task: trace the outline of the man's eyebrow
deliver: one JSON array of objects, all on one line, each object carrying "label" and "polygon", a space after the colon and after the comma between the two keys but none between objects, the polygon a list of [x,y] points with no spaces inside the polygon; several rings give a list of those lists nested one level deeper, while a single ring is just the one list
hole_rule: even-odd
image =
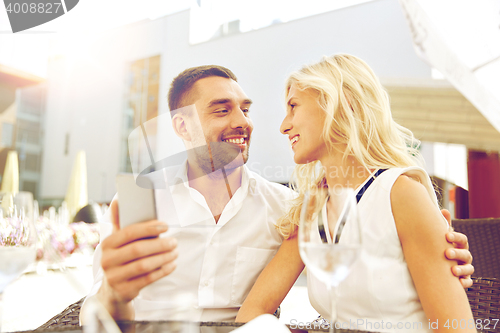
[{"label": "man's eyebrow", "polygon": [[209,102],[208,107],[210,107],[223,104],[227,104],[231,102],[231,100],[226,98],[222,98],[224,99],[216,99]]},{"label": "man's eyebrow", "polygon": [[[215,106],[219,105],[232,103],[232,100],[227,98],[224,98],[220,99],[216,99],[209,102],[208,106],[209,108]],[[242,101],[243,106],[244,105],[250,105],[253,103],[252,100],[248,99],[246,99]]]}]

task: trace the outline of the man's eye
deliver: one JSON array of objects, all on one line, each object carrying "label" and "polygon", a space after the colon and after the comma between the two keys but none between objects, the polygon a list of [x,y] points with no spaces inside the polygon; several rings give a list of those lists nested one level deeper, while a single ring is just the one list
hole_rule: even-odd
[{"label": "man's eye", "polygon": [[217,110],[216,113],[223,114],[230,112],[226,109],[222,109],[224,110]]},{"label": "man's eye", "polygon": [[249,112],[249,109],[247,108],[243,109],[242,108],[242,112],[247,113]]}]

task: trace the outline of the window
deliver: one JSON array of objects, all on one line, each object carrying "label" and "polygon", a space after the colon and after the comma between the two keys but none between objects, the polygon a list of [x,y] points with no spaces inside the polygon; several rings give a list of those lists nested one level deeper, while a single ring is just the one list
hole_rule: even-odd
[{"label": "window", "polygon": [[38,155],[27,153],[26,156],[24,163],[24,169],[29,171],[38,172],[40,168],[39,167],[39,155]]},{"label": "window", "polygon": [[[126,106],[124,111],[121,161],[121,171],[126,172],[132,172],[130,158],[128,155],[128,137],[132,130],[138,127],[148,121],[158,116],[159,85],[160,79],[160,67],[161,57],[159,55],[151,57],[137,60],[131,63],[127,69],[126,96]],[[142,161],[134,161],[143,165]]]},{"label": "window", "polygon": [[13,143],[13,131],[14,125],[10,123],[3,123],[2,126],[2,132],[1,145],[5,147],[12,147]]},{"label": "window", "polygon": [[34,194],[37,193],[37,182],[33,181],[22,181],[21,188],[22,191],[25,191],[30,192]]}]

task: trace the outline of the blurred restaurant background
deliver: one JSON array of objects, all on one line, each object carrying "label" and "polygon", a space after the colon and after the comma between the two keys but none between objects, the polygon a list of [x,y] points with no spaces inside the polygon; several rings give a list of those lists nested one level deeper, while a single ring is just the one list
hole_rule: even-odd
[{"label": "blurred restaurant background", "polygon": [[[289,183],[294,163],[287,139],[278,132],[284,114],[284,81],[290,72],[325,55],[349,53],[360,57],[372,67],[389,93],[394,119],[411,130],[422,143],[420,150],[425,160],[425,167],[435,182],[442,207],[450,210],[453,219],[475,219],[500,218],[500,2],[492,0],[470,1],[393,0],[321,1],[258,1],[240,0],[152,1],[109,1],[106,5],[95,1],[81,1],[73,11],[53,21],[19,34],[10,34],[6,12],[0,11],[0,168],[2,191],[29,191],[38,203],[39,215],[57,235],[50,236],[65,260],[80,251],[79,264],[65,264],[81,270],[66,289],[80,291],[54,305],[53,314],[84,295],[92,282],[90,267],[92,251],[98,240],[97,222],[116,192],[115,175],[133,171],[126,142],[132,130],[144,123],[169,112],[166,98],[171,80],[185,68],[214,63],[227,67],[235,73],[242,88],[254,102],[251,114],[255,127],[247,167],[269,180],[285,184]],[[156,141],[162,143],[165,155],[181,151],[182,143],[168,126],[158,129]],[[51,317],[45,312],[27,327],[20,324],[13,310],[4,307],[3,331],[40,325]],[[32,275],[46,274],[44,283],[62,283],[50,271],[50,262],[44,273],[36,270]],[[35,277],[23,276],[11,286],[12,294],[28,287],[19,284]],[[73,239],[73,247],[60,246],[68,239]],[[87,224],[71,227],[70,222]],[[5,302],[12,301],[6,290]],[[297,297],[307,297],[297,289]]]}]

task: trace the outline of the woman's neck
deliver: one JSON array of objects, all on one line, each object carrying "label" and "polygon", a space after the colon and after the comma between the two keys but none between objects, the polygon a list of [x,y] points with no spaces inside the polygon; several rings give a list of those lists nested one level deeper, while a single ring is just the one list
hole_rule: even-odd
[{"label": "woman's neck", "polygon": [[348,156],[345,160],[340,152],[335,154],[328,154],[330,155],[321,161],[325,171],[326,179],[329,188],[334,188],[337,186],[348,187],[354,189],[358,187],[371,175],[372,171],[367,169],[356,159],[352,156]]}]

